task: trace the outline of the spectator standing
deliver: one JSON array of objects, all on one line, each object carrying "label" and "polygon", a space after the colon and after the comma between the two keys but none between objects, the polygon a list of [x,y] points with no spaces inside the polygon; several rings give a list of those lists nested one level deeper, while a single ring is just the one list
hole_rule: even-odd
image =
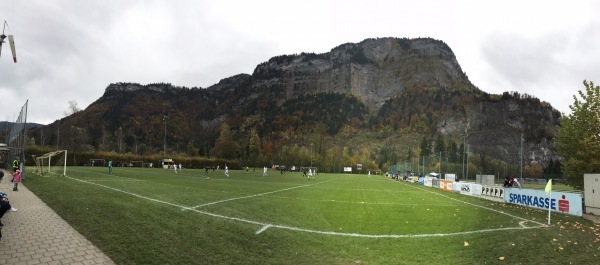
[{"label": "spectator standing", "polygon": [[17,171],[20,167],[20,160],[17,156],[13,162],[13,173]]},{"label": "spectator standing", "polygon": [[18,191],[18,185],[21,181],[21,173],[19,169],[17,169],[15,173],[13,175],[13,182],[14,184],[13,191]]}]

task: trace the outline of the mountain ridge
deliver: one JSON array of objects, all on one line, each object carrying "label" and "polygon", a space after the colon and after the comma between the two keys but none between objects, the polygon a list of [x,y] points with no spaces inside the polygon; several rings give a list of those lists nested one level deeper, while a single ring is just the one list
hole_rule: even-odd
[{"label": "mountain ridge", "polygon": [[[360,135],[370,135],[382,141],[372,143],[370,159],[375,161],[387,142],[396,142],[403,148],[401,157],[409,156],[407,149],[420,149],[415,139],[433,139],[439,136],[455,143],[465,142],[461,134],[465,132],[473,132],[469,144],[489,147],[497,145],[497,152],[491,152],[496,159],[507,159],[514,155],[514,144],[496,139],[479,139],[474,132],[488,130],[498,130],[498,135],[523,135],[529,142],[527,153],[532,160],[548,161],[553,159],[551,141],[557,129],[560,113],[548,104],[530,96],[506,92],[501,95],[488,94],[474,86],[460,67],[450,47],[441,41],[428,38],[409,39],[403,38],[377,38],[355,43],[342,44],[323,54],[306,53],[276,56],[258,65],[252,74],[240,74],[225,78],[207,88],[174,86],[167,83],[142,85],[134,83],[116,83],[108,85],[103,96],[82,111],[46,126],[47,141],[56,141],[59,137],[52,135],[58,126],[79,127],[88,149],[140,153],[139,145],[146,145],[146,152],[158,152],[162,150],[164,136],[170,144],[172,153],[180,153],[184,146],[192,146],[197,152],[187,152],[193,155],[213,156],[221,124],[227,124],[240,147],[232,157],[247,161],[252,154],[249,147],[250,133],[256,131],[261,140],[261,152],[263,163],[281,156],[287,146],[312,144],[321,146],[318,154],[324,157],[328,148],[362,143],[367,139],[356,139]],[[393,161],[378,161],[379,167]]]}]

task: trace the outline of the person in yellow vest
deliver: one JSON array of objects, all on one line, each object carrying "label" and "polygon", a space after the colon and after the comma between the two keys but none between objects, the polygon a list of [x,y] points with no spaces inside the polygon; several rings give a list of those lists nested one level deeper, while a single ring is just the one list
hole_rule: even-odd
[{"label": "person in yellow vest", "polygon": [[13,173],[14,173],[19,169],[20,165],[20,161],[18,157],[17,156],[13,162]]}]

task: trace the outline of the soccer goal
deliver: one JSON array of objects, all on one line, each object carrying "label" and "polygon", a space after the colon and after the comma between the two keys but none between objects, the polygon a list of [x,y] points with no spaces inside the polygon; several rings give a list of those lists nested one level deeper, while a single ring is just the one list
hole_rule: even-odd
[{"label": "soccer goal", "polygon": [[95,166],[104,167],[106,166],[105,161],[104,159],[90,159],[90,163],[89,165],[93,167]]},{"label": "soccer goal", "polygon": [[33,172],[41,176],[66,176],[66,168],[67,154],[67,150],[60,150],[51,152],[44,154],[40,156],[33,156],[36,166],[36,170]]},{"label": "soccer goal", "polygon": [[366,170],[367,174],[374,175],[383,175],[381,170],[368,169]]},{"label": "soccer goal", "polygon": [[130,161],[130,167],[141,167],[139,168],[143,167],[144,163],[143,161]]}]

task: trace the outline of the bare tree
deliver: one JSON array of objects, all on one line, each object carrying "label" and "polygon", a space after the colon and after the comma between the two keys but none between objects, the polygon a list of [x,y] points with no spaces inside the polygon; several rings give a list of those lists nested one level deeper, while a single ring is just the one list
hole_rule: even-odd
[{"label": "bare tree", "polygon": [[77,102],[75,100],[71,100],[68,102],[69,106],[68,109],[64,113],[65,116],[69,116],[74,114],[82,110],[78,107],[78,106]]}]

